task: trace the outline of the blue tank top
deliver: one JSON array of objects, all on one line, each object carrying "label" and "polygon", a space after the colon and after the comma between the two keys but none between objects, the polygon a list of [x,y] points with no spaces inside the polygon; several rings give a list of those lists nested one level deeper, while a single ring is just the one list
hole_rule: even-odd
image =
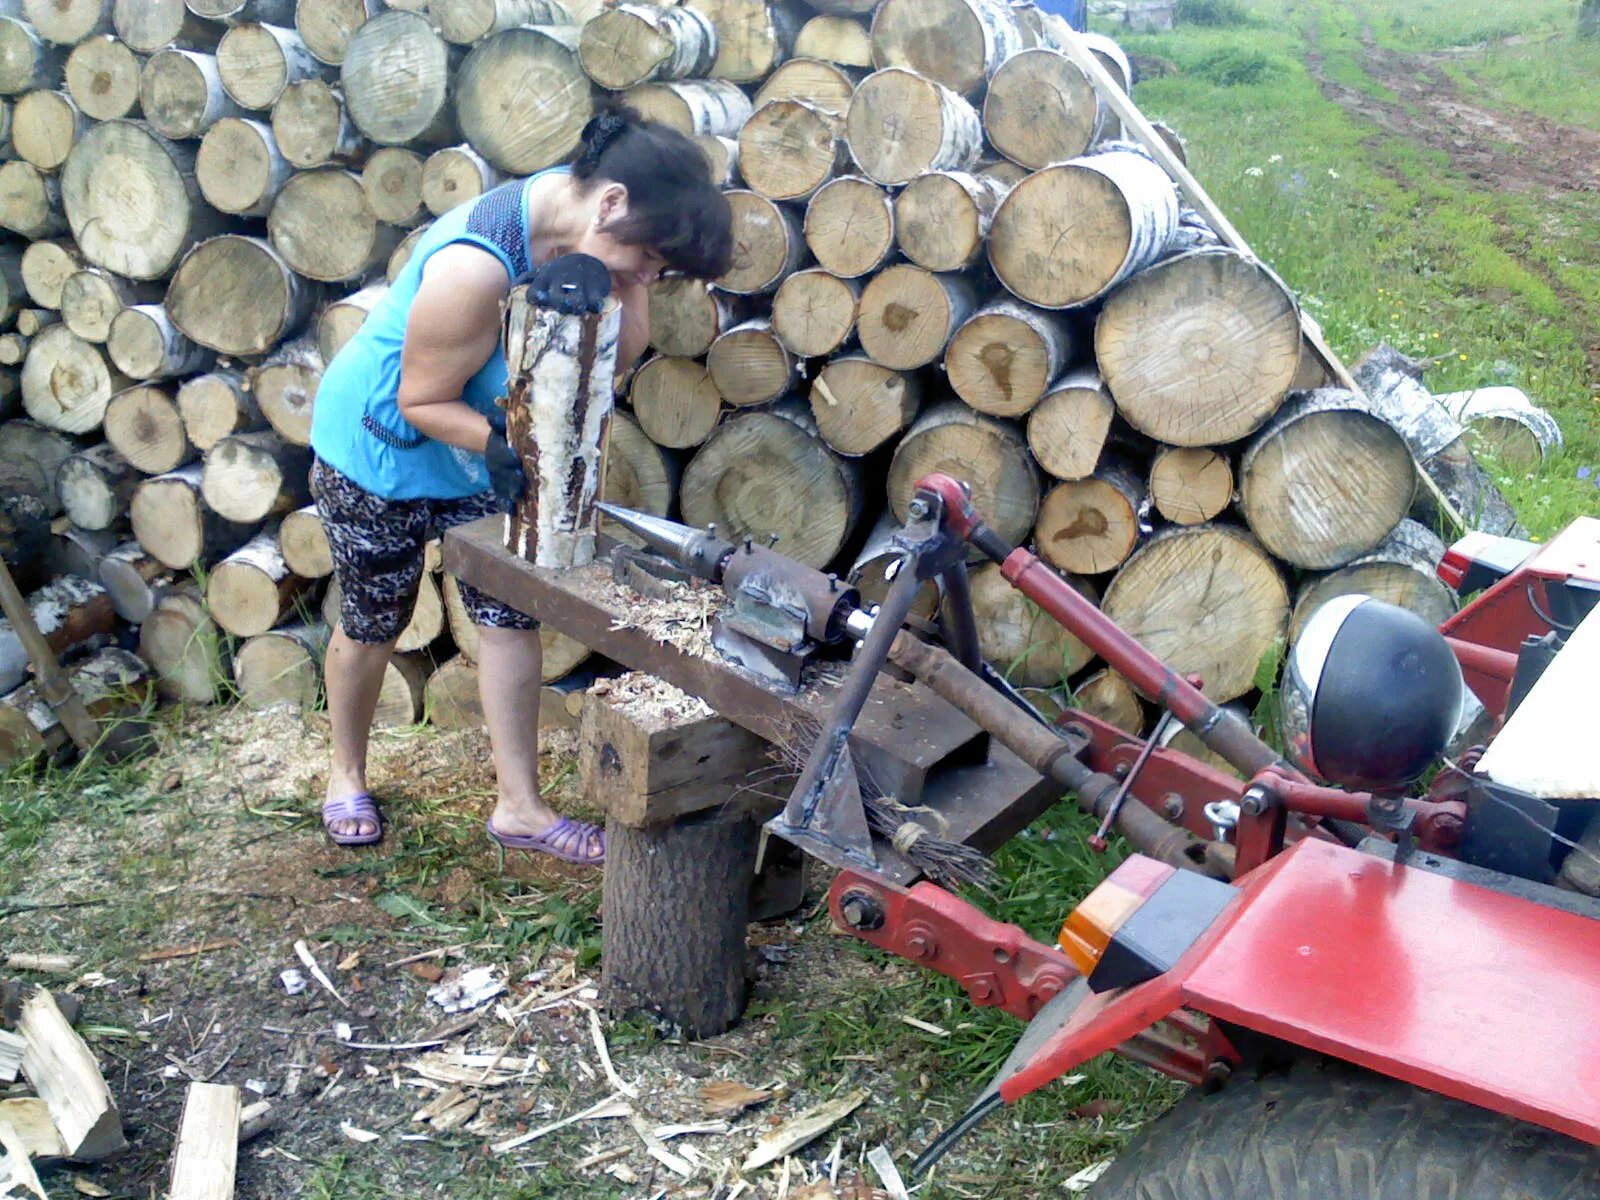
[{"label": "blue tank top", "polygon": [[[489,482],[483,456],[424,436],[406,421],[398,405],[403,342],[410,312],[429,258],[442,247],[458,243],[472,244],[494,255],[506,269],[509,283],[532,269],[528,206],[529,185],[546,173],[505,183],[437,219],[419,239],[407,263],[354,336],[328,364],[314,399],[310,444],[319,458],[366,490],[387,499],[458,499],[487,490]],[[464,386],[461,400],[488,416],[504,394],[508,369],[498,341],[493,353]]]}]

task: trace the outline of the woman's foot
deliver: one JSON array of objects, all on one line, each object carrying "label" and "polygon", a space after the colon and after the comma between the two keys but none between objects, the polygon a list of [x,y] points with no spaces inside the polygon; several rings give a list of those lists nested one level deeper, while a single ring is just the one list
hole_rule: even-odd
[{"label": "woman's foot", "polygon": [[361,791],[335,799],[326,799],[322,809],[322,818],[325,830],[335,844],[348,847],[372,845],[381,841],[383,834],[382,816],[376,803],[368,792]]},{"label": "woman's foot", "polygon": [[605,857],[605,832],[596,825],[563,817],[542,804],[518,808],[502,801],[486,825],[489,835],[501,848],[541,852],[565,862],[591,866],[603,865]]}]

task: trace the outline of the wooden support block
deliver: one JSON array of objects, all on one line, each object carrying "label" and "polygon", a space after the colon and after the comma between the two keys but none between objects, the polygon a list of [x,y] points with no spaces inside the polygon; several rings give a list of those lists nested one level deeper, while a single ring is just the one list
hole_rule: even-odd
[{"label": "wooden support block", "polygon": [[126,1148],[120,1115],[94,1057],[83,1039],[74,1031],[48,991],[40,988],[23,1002],[17,1027],[27,1043],[23,1059],[23,1073],[48,1108],[69,1157],[91,1161],[111,1156]]},{"label": "wooden support block", "polygon": [[174,1155],[169,1200],[233,1200],[241,1119],[240,1090],[236,1087],[192,1082],[187,1094]]},{"label": "wooden support block", "polygon": [[726,805],[750,773],[772,763],[763,740],[711,711],[704,703],[659,680],[636,672],[599,687],[583,712],[579,758],[584,765],[585,796],[603,807],[612,823],[639,828],[665,824],[709,807]]},{"label": "wooden support block", "polygon": [[36,1097],[23,1097],[0,1101],[0,1128],[10,1129],[17,1137],[29,1157],[37,1161],[53,1161],[65,1157],[65,1150],[51,1118],[48,1104]]}]

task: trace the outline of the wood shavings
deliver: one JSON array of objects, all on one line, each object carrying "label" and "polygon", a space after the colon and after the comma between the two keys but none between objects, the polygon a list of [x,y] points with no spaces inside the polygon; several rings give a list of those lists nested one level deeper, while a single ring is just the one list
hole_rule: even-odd
[{"label": "wood shavings", "polygon": [[669,1150],[661,1140],[656,1137],[650,1127],[638,1114],[630,1112],[629,1119],[631,1125],[644,1144],[650,1156],[676,1174],[686,1179],[691,1177],[695,1172],[693,1164]]},{"label": "wood shavings", "polygon": [[642,672],[631,672],[615,678],[599,680],[589,688],[589,695],[604,700],[608,707],[622,712],[640,723],[673,720],[703,720],[715,715],[714,710],[702,699],[692,696],[666,681]]},{"label": "wood shavings", "polygon": [[297,940],[293,945],[294,952],[316,981],[344,1007],[350,1007],[349,1003],[337,990],[332,982],[319,965],[304,940]]},{"label": "wood shavings", "polygon": [[493,1088],[500,1087],[525,1077],[527,1073],[537,1069],[533,1058],[507,1058],[497,1054],[477,1054],[456,1051],[424,1055],[405,1064],[406,1068],[415,1072],[424,1079],[448,1085]]},{"label": "wood shavings", "polygon": [[709,586],[661,581],[666,599],[648,597],[604,575],[595,578],[597,598],[609,601],[612,607],[632,615],[612,625],[615,630],[637,629],[655,642],[671,646],[688,655],[708,657],[715,653],[711,641],[711,622],[724,603],[722,592]]},{"label": "wood shavings", "polygon": [[938,1025],[908,1016],[903,1015],[898,1019],[904,1024],[936,1037],[945,1038],[951,1036],[949,1031]]},{"label": "wood shavings", "polygon": [[513,1138],[493,1144],[490,1149],[497,1154],[509,1153],[558,1130],[586,1120],[616,1119],[632,1117],[632,1109],[621,1097],[613,1095],[578,1113]]},{"label": "wood shavings", "polygon": [[705,1112],[709,1115],[736,1115],[747,1109],[772,1099],[773,1094],[770,1090],[754,1089],[734,1080],[714,1080],[701,1086],[698,1091]]},{"label": "wood shavings", "polygon": [[875,1170],[892,1200],[909,1200],[909,1193],[901,1175],[896,1166],[892,1156],[886,1146],[880,1145],[871,1150],[867,1156],[867,1161]]},{"label": "wood shavings", "polygon": [[611,1059],[598,1013],[591,1007],[584,1005],[589,1019],[591,1033],[596,1052],[606,1077],[616,1092],[630,1098],[637,1098],[638,1090],[621,1079],[617,1073]]},{"label": "wood shavings", "polygon": [[764,1135],[757,1143],[742,1165],[742,1171],[752,1171],[776,1162],[820,1136],[851,1114],[869,1099],[870,1093],[865,1089],[857,1089],[847,1094],[817,1106]]},{"label": "wood shavings", "polygon": [[1063,1185],[1067,1191],[1074,1193],[1086,1192],[1112,1166],[1112,1160],[1107,1159],[1092,1164],[1077,1172],[1066,1180]]},{"label": "wood shavings", "polygon": [[358,1127],[347,1121],[341,1121],[339,1127],[342,1134],[348,1139],[359,1144],[368,1144],[380,1140],[381,1135]]}]

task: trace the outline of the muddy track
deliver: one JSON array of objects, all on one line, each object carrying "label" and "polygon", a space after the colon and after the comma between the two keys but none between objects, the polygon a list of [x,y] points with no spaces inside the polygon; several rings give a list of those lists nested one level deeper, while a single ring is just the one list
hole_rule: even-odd
[{"label": "muddy track", "polygon": [[1444,153],[1459,172],[1496,190],[1524,192],[1600,192],[1600,132],[1563,124],[1518,109],[1493,110],[1476,103],[1439,65],[1452,56],[1407,54],[1380,48],[1368,30],[1364,33],[1360,64],[1369,77],[1395,95],[1397,100],[1383,100],[1327,76],[1315,28],[1307,30],[1307,66],[1326,98],[1369,120],[1391,134]]}]

